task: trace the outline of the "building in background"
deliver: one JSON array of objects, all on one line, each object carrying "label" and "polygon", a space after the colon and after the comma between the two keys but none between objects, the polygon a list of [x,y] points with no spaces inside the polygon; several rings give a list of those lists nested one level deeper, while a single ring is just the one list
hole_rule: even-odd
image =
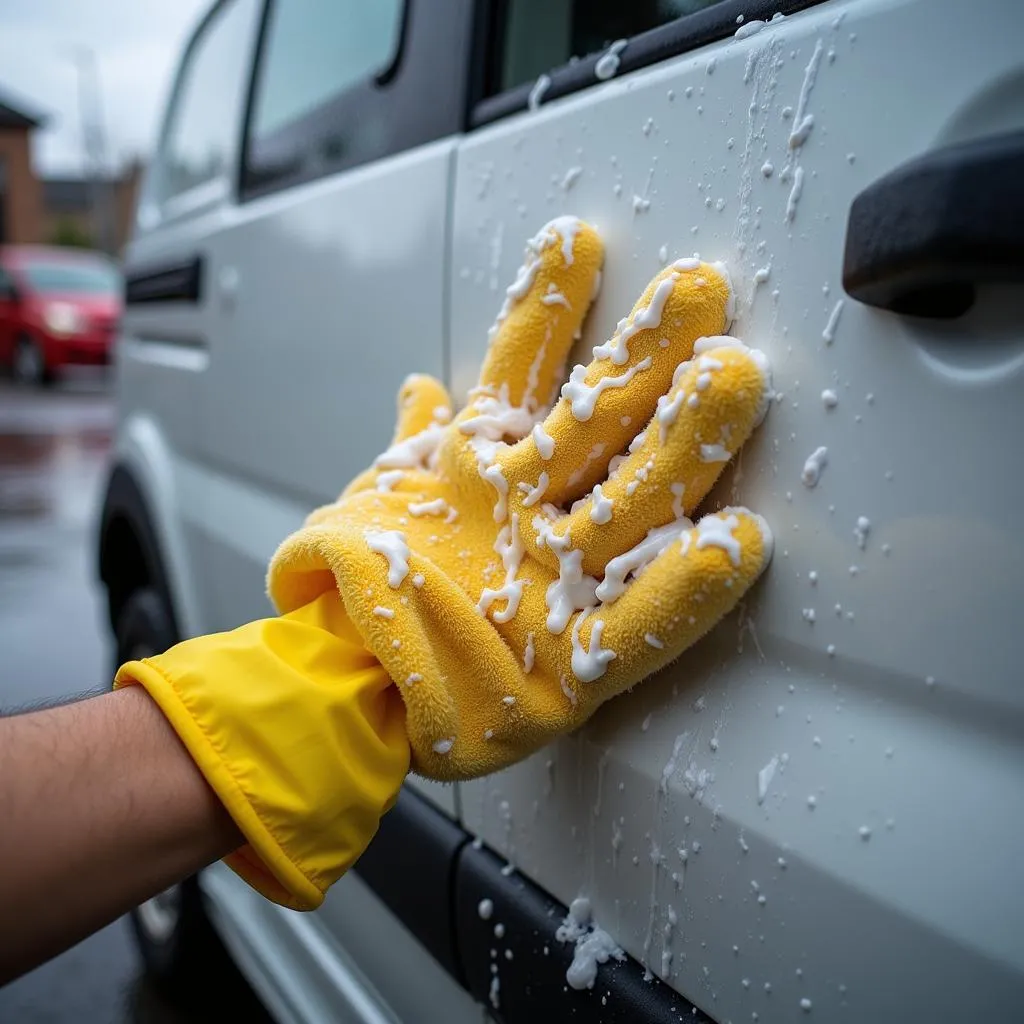
[{"label": "building in background", "polygon": [[0,93],[0,243],[21,244],[42,241],[42,197],[40,183],[33,170],[31,154],[32,132],[43,123],[43,119],[16,106]]},{"label": "building in background", "polygon": [[113,223],[111,235],[116,255],[122,251],[131,234],[135,205],[143,169],[140,161],[131,161],[119,176],[105,178],[99,181],[81,177],[55,177],[42,179],[42,206],[41,229],[42,240],[50,244],[97,247],[102,233],[98,230],[96,201],[98,189],[107,190]]},{"label": "building in background", "polygon": [[120,254],[131,234],[135,205],[143,168],[138,160],[130,162],[119,175],[96,179],[83,176],[39,178],[32,167],[32,133],[45,122],[43,117],[25,110],[0,93],[0,244],[56,244],[96,248],[104,235],[97,217],[103,209],[109,210],[113,223],[108,235],[112,240],[112,255]]}]

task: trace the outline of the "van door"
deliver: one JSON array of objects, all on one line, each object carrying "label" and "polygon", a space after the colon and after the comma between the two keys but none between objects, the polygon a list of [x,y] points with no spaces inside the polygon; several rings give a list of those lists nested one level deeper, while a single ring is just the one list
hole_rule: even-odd
[{"label": "van door", "polygon": [[[261,26],[247,109],[237,122],[241,148],[235,193],[222,222],[202,240],[206,278],[218,325],[209,337],[209,365],[199,393],[200,456],[191,468],[193,492],[202,494],[203,588],[212,605],[208,629],[226,629],[270,613],[264,582],[267,564],[278,544],[317,506],[331,500],[391,442],[399,384],[413,370],[446,377],[446,251],[455,137],[463,122],[466,54],[470,25],[468,2],[446,4],[442,11],[408,0],[268,0]],[[479,1020],[479,1010],[354,872],[335,886],[316,915],[294,915],[250,894],[238,881],[219,869],[204,874],[204,886],[244,924],[234,936],[273,957],[272,981],[304,1020],[406,1018],[425,993],[446,1021]],[[421,794],[454,818],[458,789],[411,780]],[[395,974],[395,958],[412,973]]]},{"label": "van door", "polygon": [[[776,535],[775,563],[739,612],[669,669],[606,707],[584,728],[511,770],[461,787],[464,824],[563,904],[586,895],[600,924],[633,956],[716,1019],[933,1020],[1012,1017],[1024,991],[1024,889],[1016,877],[1024,852],[1020,818],[1024,755],[1017,621],[1024,567],[1019,474],[999,469],[1024,427],[1024,338],[1019,291],[982,284],[958,303],[943,303],[942,273],[958,284],[971,270],[946,250],[910,243],[932,286],[901,304],[849,283],[861,302],[843,291],[844,246],[891,285],[900,274],[846,234],[854,197],[916,157],[945,167],[947,147],[1017,132],[1024,126],[1024,58],[999,2],[650,3],[508,0],[493,26],[490,94],[474,110],[475,129],[459,146],[451,253],[452,377],[459,398],[472,386],[505,285],[513,279],[524,239],[556,214],[574,213],[598,227],[607,245],[604,282],[575,358],[609,337],[652,275],[669,260],[693,254],[728,262],[738,302],[734,333],[769,354],[778,395],[767,420],[707,504],[743,503],[765,515]],[[459,943],[493,945],[493,920],[469,921]],[[910,231],[888,189],[890,232]],[[817,449],[827,450],[820,480],[802,468]],[[523,971],[536,982],[553,963],[539,954]],[[957,209],[971,197],[962,184],[948,194]],[[557,919],[538,924],[554,948]],[[941,204],[931,203],[932,228],[942,228]]]},{"label": "van door", "polygon": [[125,308],[117,351],[119,422],[117,461],[136,473],[152,513],[169,575],[178,628],[186,636],[210,631],[218,616],[204,584],[206,494],[196,483],[198,461],[203,457],[204,433],[200,417],[200,393],[210,368],[211,343],[222,328],[222,313],[209,294],[210,270],[205,241],[223,226],[238,157],[238,126],[243,113],[263,0],[226,0],[214,5],[197,27],[179,66],[157,149],[141,190],[133,238],[125,257]]}]

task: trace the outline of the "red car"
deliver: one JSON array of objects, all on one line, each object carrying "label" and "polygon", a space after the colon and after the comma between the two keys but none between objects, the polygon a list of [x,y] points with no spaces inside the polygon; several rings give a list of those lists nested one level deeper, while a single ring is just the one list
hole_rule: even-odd
[{"label": "red car", "polygon": [[0,365],[10,366],[16,379],[29,385],[50,382],[58,369],[71,364],[108,364],[122,307],[122,284],[119,272],[109,258],[94,252],[36,246],[0,246]]}]

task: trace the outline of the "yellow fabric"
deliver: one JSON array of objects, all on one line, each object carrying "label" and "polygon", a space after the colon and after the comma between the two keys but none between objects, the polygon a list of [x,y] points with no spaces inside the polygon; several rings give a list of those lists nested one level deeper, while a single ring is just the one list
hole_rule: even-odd
[{"label": "yellow fabric", "polygon": [[309,604],[278,619],[257,621],[230,632],[191,639],[156,657],[128,663],[117,672],[115,687],[141,683],[160,707],[248,841],[225,861],[264,896],[293,909],[313,909],[321,903],[328,887],[357,859],[375,833],[381,816],[393,805],[409,765],[404,706],[386,671],[366,649],[332,589]]},{"label": "yellow fabric", "polygon": [[[687,520],[763,414],[770,384],[763,357],[730,338],[694,343],[723,334],[730,318],[730,284],[722,267],[680,260],[655,277],[609,344],[596,348],[590,367],[577,367],[557,398],[564,362],[589,305],[604,254],[596,231],[573,218],[558,218],[533,238],[494,328],[480,383],[455,419],[444,386],[429,377],[411,376],[401,390],[395,443],[332,504],[311,515],[306,526],[283,544],[270,564],[269,590],[278,607],[286,613],[336,588],[362,640],[394,679],[405,702],[413,768],[430,778],[467,779],[504,767],[585,720],[600,704],[676,658],[736,605],[771,557],[771,535],[762,520],[743,509],[726,509],[691,526]],[[643,541],[657,554],[652,561],[626,553]],[[626,456],[608,478],[612,458]]]}]

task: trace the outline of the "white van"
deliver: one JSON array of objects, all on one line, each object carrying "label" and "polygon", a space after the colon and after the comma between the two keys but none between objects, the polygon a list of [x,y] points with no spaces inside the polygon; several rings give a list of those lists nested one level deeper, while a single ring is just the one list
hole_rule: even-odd
[{"label": "white van", "polygon": [[[599,227],[607,247],[603,286],[577,353],[603,340],[664,261],[692,253],[727,262],[740,299],[733,332],[770,354],[778,396],[766,422],[712,496],[762,512],[776,533],[775,561],[749,601],[691,653],[548,749],[497,776],[445,788],[412,777],[370,849],[314,915],[290,913],[256,896],[219,865],[138,910],[135,924],[151,970],[167,979],[195,969],[204,912],[280,1021],[684,1021],[1006,1021],[1024,1016],[1024,696],[1020,616],[1024,598],[1019,439],[1024,433],[1024,28],[1012,0],[494,0],[221,0],[198,27],[181,63],[127,259],[127,307],[118,348],[119,426],[98,554],[121,659],[269,614],[263,572],[275,545],[388,444],[398,383],[413,369],[441,376],[461,398],[474,380],[493,318],[528,236],[554,215],[573,212]],[[591,990],[566,983],[572,949],[555,938],[567,906],[581,894],[629,957],[603,965]],[[802,468],[819,448],[820,477]]]}]

